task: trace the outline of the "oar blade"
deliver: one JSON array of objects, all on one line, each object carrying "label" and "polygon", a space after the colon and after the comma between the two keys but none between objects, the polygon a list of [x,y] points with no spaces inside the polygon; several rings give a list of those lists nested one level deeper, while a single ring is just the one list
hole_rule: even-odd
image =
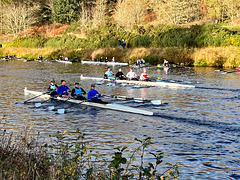
[{"label": "oar blade", "polygon": [[162,100],[153,100],[150,102],[154,105],[162,105]]},{"label": "oar blade", "polygon": [[58,114],[64,114],[65,113],[65,109],[59,109],[57,110]]},{"label": "oar blade", "polygon": [[40,103],[35,103],[35,107],[41,107],[42,104]]}]

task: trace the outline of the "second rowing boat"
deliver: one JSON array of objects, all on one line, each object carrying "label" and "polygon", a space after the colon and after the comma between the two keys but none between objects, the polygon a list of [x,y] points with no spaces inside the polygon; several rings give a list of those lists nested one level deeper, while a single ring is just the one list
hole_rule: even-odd
[{"label": "second rowing boat", "polygon": [[[113,82],[119,83],[123,83],[134,84],[146,86],[164,86],[178,88],[178,87],[187,88],[195,88],[195,86],[194,85],[184,84],[176,83],[172,82],[156,81],[141,81],[125,80],[116,80]],[[86,80],[90,79],[100,81],[112,81],[111,79],[107,79],[95,77],[88,77],[81,75],[80,78],[80,80]]]}]

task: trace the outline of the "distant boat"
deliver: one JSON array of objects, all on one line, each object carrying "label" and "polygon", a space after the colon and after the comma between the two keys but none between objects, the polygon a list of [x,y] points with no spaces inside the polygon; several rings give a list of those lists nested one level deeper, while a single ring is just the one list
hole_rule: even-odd
[{"label": "distant boat", "polygon": [[128,66],[128,63],[118,62],[107,62],[93,61],[86,61],[82,60],[81,63],[84,64],[91,64],[100,65],[98,64],[105,65],[115,65],[124,66]]}]

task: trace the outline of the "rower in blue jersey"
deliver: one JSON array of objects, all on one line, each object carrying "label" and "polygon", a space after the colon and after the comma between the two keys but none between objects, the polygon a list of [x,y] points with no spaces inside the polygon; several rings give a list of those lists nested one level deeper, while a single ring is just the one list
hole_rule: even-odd
[{"label": "rower in blue jersey", "polygon": [[61,97],[68,98],[72,96],[69,94],[70,90],[68,86],[66,86],[66,81],[65,80],[61,80],[61,86],[59,86],[57,90],[57,94]]},{"label": "rower in blue jersey", "polygon": [[114,78],[115,80],[113,72],[111,70],[109,66],[107,69],[107,70],[104,75],[104,79],[110,79]]},{"label": "rower in blue jersey", "polygon": [[50,94],[50,96],[54,96],[57,95],[57,91],[58,87],[55,83],[54,79],[52,79],[49,86],[48,90]]},{"label": "rower in blue jersey", "polygon": [[76,99],[79,100],[86,100],[86,98],[82,96],[84,95],[82,94],[86,94],[86,93],[80,86],[79,88],[79,83],[76,82],[75,84],[75,88],[72,89],[71,96]]},{"label": "rower in blue jersey", "polygon": [[93,84],[92,83],[91,88],[88,93],[87,96],[87,98],[89,101],[103,104],[107,104],[107,102],[104,102],[100,99],[98,98],[102,96],[101,95],[96,89],[95,91],[95,84]]}]

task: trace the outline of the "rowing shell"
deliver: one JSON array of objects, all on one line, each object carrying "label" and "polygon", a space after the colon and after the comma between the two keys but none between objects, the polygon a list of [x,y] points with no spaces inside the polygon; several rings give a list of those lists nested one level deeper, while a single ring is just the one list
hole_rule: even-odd
[{"label": "rowing shell", "polygon": [[[145,81],[138,81],[122,80],[116,80],[113,82],[120,83],[124,83],[135,84],[145,86],[162,86],[173,87],[177,88],[175,87],[190,88],[195,88],[195,86],[193,85],[183,84],[171,82],[163,82],[155,81],[157,82]],[[88,80],[88,79],[100,81],[111,81],[113,80],[101,78],[95,77],[86,77],[82,75],[80,76],[80,80]]]},{"label": "rowing shell", "polygon": [[92,64],[99,65],[97,64],[108,65],[115,65],[124,66],[128,66],[128,63],[116,62],[102,62],[88,61],[81,60],[81,63],[84,64]]},{"label": "rowing shell", "polygon": [[[119,111],[132,113],[146,115],[152,116],[153,114],[153,112],[136,108],[126,106],[118,104],[113,103],[107,104],[103,104],[91,102],[87,102],[79,100],[63,98],[59,97],[55,98],[54,99],[62,101],[67,101],[73,103],[80,104],[88,106],[101,108],[106,109],[115,110]],[[24,93],[26,95],[30,95],[28,94],[37,95],[42,95],[41,97],[45,99],[47,99],[51,98],[51,96],[46,94],[43,94],[43,92],[34,91],[28,90],[25,86]]]},{"label": "rowing shell", "polygon": [[68,64],[72,64],[72,62],[70,61],[57,60],[55,61],[58,62]]}]

